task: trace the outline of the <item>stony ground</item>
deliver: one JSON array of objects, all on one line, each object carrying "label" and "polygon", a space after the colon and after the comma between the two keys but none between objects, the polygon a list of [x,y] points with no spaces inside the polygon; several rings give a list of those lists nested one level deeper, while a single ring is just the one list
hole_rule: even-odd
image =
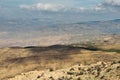
[{"label": "stony ground", "polygon": [[[54,70],[65,69],[74,65],[79,64],[87,65],[96,63],[101,61],[104,62],[113,62],[120,61],[120,54],[116,52],[110,52],[100,51],[96,51],[84,49],[80,47],[62,46],[58,45],[60,46],[54,46],[42,48],[41,47],[27,48],[9,48],[1,49],[0,51],[0,55],[3,55],[0,58],[0,80],[7,80],[16,76],[16,75],[20,75],[22,73],[26,73],[32,71],[38,71],[40,72],[33,74],[37,76],[42,72],[39,71],[43,71],[46,70],[50,68],[53,68]],[[61,72],[57,73],[62,76],[62,75],[66,75]],[[24,79],[20,79],[21,80],[35,80],[33,79],[26,79],[22,78]],[[50,74],[54,74],[54,71],[53,73]],[[20,80],[19,79],[15,79],[18,80]],[[36,78],[35,76],[34,78]]]},{"label": "stony ground", "polygon": [[8,80],[120,80],[120,61],[116,61],[118,62],[97,62],[96,64],[84,65],[80,64],[73,66],[69,68],[57,70],[54,71],[52,68],[48,70],[44,71],[33,71],[26,73],[22,73],[21,75],[15,76],[15,77]]},{"label": "stony ground", "polygon": [[[86,44],[82,44],[62,45],[55,45],[46,47],[36,46],[20,47],[0,48],[0,80],[7,80],[11,78],[12,78],[12,80],[56,80],[120,80],[120,71],[119,66],[120,68],[120,63],[116,61],[120,61],[120,37],[118,36],[114,36],[112,37],[103,37],[102,40],[94,41]],[[75,65],[77,64],[84,64],[82,65]],[[112,63],[112,62],[116,62],[117,63]]]}]

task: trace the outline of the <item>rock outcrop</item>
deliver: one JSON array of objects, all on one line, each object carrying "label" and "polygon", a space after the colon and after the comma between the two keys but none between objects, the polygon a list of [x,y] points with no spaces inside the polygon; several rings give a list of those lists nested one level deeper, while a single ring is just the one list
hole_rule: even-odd
[{"label": "rock outcrop", "polygon": [[15,76],[15,77],[8,80],[120,80],[120,61],[116,61],[118,62],[97,62],[96,64],[84,65],[80,64],[73,66],[69,68],[57,70],[53,71],[55,70],[51,68],[51,69],[44,71],[33,71],[26,73],[22,73],[21,75]]}]

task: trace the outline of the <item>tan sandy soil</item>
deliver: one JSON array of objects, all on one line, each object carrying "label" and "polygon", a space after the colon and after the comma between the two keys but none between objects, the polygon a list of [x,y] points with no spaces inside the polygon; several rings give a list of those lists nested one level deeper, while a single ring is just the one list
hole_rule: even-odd
[{"label": "tan sandy soil", "polygon": [[88,64],[95,63],[101,61],[108,62],[119,61],[120,59],[120,54],[119,54],[115,52],[110,52],[96,51],[92,51],[79,47],[68,46],[58,45],[54,45],[56,46],[44,47],[32,47],[24,48],[20,47],[6,48],[1,48],[0,51],[0,80],[8,80],[6,79],[11,78],[19,74],[31,71],[38,70],[45,70],[50,68],[54,68],[52,69],[57,70],[63,68],[67,68],[77,64]]}]

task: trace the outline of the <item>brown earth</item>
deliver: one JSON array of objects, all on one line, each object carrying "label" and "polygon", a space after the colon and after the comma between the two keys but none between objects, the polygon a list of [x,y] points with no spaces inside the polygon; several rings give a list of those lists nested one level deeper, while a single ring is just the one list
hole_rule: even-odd
[{"label": "brown earth", "polygon": [[84,65],[80,64],[73,66],[69,68],[57,70],[53,71],[55,70],[51,69],[47,71],[33,71],[26,73],[22,73],[21,75],[15,76],[15,77],[8,80],[120,80],[120,61],[118,62],[106,62],[108,63],[102,62],[97,62],[96,64]]},{"label": "brown earth", "polygon": [[115,52],[107,52],[93,49],[85,47],[75,47],[68,45],[69,46],[61,45],[53,45],[55,46],[43,47],[37,47],[31,46],[23,48],[24,47],[20,47],[2,48],[0,50],[0,80],[8,80],[8,79],[13,77],[22,73],[25,73],[30,71],[39,70],[44,70],[52,68],[52,69],[57,70],[63,68],[67,68],[77,64],[88,64],[95,63],[101,61],[107,62],[120,61],[120,54],[119,54]]}]

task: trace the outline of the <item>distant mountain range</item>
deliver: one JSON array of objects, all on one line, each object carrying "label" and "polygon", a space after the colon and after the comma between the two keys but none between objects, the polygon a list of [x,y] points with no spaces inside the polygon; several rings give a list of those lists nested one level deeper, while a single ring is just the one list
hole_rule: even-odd
[{"label": "distant mountain range", "polygon": [[[48,19],[42,20],[37,19],[25,20],[8,20],[2,19],[4,20],[0,20],[0,45],[33,45],[46,45],[66,43],[74,43],[86,40],[89,40],[97,38],[101,36],[101,35],[108,34],[119,34],[120,32],[120,19],[111,20],[105,21],[91,21],[87,22],[69,23],[68,24],[62,23],[57,21],[53,23],[52,21]],[[8,42],[6,43],[4,44],[4,42]]]}]

